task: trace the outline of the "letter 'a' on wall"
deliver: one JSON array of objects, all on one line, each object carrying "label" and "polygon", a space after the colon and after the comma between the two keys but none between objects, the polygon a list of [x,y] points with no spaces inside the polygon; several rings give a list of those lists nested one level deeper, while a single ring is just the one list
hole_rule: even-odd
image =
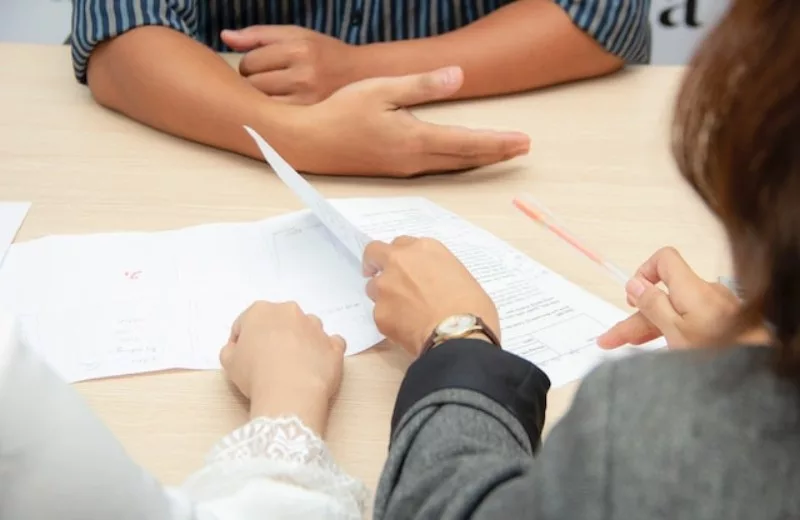
[{"label": "letter 'a' on wall", "polygon": [[653,42],[651,63],[658,65],[679,65],[688,63],[697,46],[710,28],[719,21],[730,5],[733,0],[651,0],[650,20],[653,33]]}]

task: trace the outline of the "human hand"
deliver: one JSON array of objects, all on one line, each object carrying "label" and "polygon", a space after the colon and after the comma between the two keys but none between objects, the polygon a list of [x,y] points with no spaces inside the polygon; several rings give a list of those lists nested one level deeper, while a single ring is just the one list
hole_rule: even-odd
[{"label": "human hand", "polygon": [[[609,350],[627,344],[640,345],[663,335],[670,347],[679,348],[694,346],[706,346],[717,339],[730,323],[740,306],[740,302],[732,292],[721,284],[708,282],[700,278],[674,248],[662,248],[642,265],[626,286],[628,303],[638,308],[638,312],[617,324],[599,338],[598,345]],[[669,292],[664,292],[656,286],[659,282],[663,282]]]},{"label": "human hand", "polygon": [[296,303],[280,303],[256,302],[241,314],[233,324],[228,342],[220,352],[220,361],[230,379],[251,402],[251,416],[296,415],[310,428],[322,436],[327,421],[330,400],[335,396],[341,381],[345,342],[340,336],[330,336],[324,332],[321,321],[315,316],[305,314]]},{"label": "human hand", "polygon": [[429,73],[391,78],[374,78],[347,85],[319,104],[299,109],[301,113],[286,123],[282,133],[288,143],[294,142],[303,144],[284,148],[281,153],[287,161],[301,171],[320,174],[407,177],[425,173],[468,169],[503,161],[528,152],[529,136],[518,132],[500,132],[439,125],[420,121],[402,107],[445,98],[457,91],[464,79],[460,68],[453,67]]},{"label": "human hand", "polygon": [[367,285],[367,295],[375,302],[374,313],[375,321],[381,333],[416,357],[435,328],[445,319],[456,314],[472,314],[481,318],[499,338],[500,330],[498,312],[492,300],[466,268],[444,245],[433,239],[402,236],[397,238],[390,244],[377,241],[370,243],[365,250],[363,262],[364,275],[372,278]]},{"label": "human hand", "polygon": [[357,48],[333,37],[302,27],[287,25],[255,25],[238,31],[228,30],[221,32],[222,41],[235,51],[245,53],[239,64],[239,72],[254,86],[266,94],[279,100],[297,104],[312,104],[324,100],[337,90],[353,81],[354,55]]}]

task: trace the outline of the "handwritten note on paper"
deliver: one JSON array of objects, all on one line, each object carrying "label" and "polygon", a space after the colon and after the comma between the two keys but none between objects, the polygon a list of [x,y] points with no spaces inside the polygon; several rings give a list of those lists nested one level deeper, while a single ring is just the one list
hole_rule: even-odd
[{"label": "handwritten note on paper", "polygon": [[13,241],[27,214],[31,204],[27,202],[0,202],[0,266],[7,250]]},{"label": "handwritten note on paper", "polygon": [[304,203],[355,258],[359,263],[363,255],[364,249],[371,239],[354,226],[337,211],[335,207],[316,190],[301,176],[257,133],[249,127],[245,126],[245,130],[255,141],[266,161],[273,169],[278,176]]},{"label": "handwritten note on paper", "polygon": [[348,355],[365,349],[382,340],[372,320],[372,304],[366,296],[359,266],[314,214],[304,211],[258,222],[239,224],[215,224],[157,233],[128,233],[73,236],[54,236],[12,246],[0,273],[0,311],[17,315],[23,338],[68,381],[73,381],[177,368],[210,369],[219,368],[218,353],[227,340],[234,319],[254,301],[298,301],[304,310],[319,316],[328,332],[340,334],[348,340]]}]

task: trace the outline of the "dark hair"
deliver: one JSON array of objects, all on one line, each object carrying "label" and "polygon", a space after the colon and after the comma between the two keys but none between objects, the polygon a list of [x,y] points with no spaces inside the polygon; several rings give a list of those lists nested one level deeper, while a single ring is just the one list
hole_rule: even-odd
[{"label": "dark hair", "polygon": [[690,64],[678,97],[673,128],[673,153],[683,175],[722,222],[730,241],[735,271],[746,302],[736,320],[736,334],[766,321],[772,325],[778,368],[793,379],[800,380],[800,25],[800,0],[733,0],[728,12],[704,41]]}]

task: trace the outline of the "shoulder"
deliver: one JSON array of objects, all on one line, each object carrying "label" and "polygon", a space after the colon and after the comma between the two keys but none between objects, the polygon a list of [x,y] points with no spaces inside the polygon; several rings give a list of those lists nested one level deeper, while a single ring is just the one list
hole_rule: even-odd
[{"label": "shoulder", "polygon": [[736,376],[742,377],[771,372],[772,351],[768,348],[751,346],[729,346],[731,347],[672,350],[665,348],[653,351],[630,355],[602,365],[595,370],[598,377],[610,377],[632,384],[639,382],[651,385],[664,385],[673,386],[677,377],[685,383],[719,381]]},{"label": "shoulder", "polygon": [[673,351],[667,350],[637,354],[601,365],[584,380],[575,400],[604,409],[608,422],[624,438],[624,432],[636,432],[646,425],[662,432],[669,431],[681,425],[730,421],[743,415],[766,412],[765,408],[775,407],[778,414],[790,402],[798,402],[797,386],[778,377],[772,369],[772,352],[769,348],[739,346],[726,348]]},{"label": "shoulder", "polygon": [[602,364],[586,377],[584,385],[593,386],[609,386],[608,391],[629,390],[635,387],[648,394],[669,395],[703,387],[722,389],[729,382],[760,378],[775,379],[771,369],[772,353],[768,347],[733,346],[725,348],[711,348],[684,350],[673,350],[663,349],[635,354]]}]

